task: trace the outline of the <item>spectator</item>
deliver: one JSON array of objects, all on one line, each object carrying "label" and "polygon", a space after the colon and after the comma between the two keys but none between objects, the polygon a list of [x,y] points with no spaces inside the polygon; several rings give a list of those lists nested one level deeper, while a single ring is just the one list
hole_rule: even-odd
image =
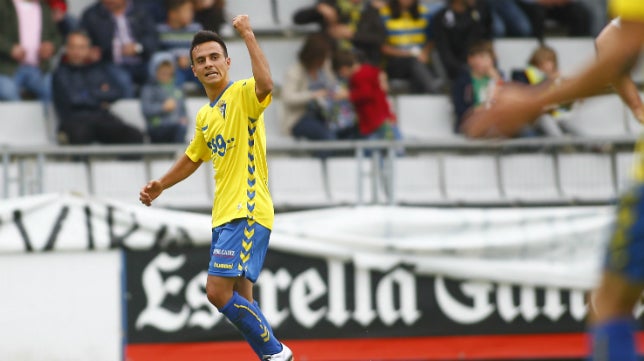
[{"label": "spectator", "polygon": [[591,14],[589,9],[584,3],[573,0],[521,0],[521,5],[524,9],[525,13],[529,17],[536,37],[543,40],[546,20],[553,20],[558,24],[567,28],[567,36],[591,36]]},{"label": "spectator", "polygon": [[[201,25],[193,21],[194,17],[194,12],[192,0],[166,0],[165,3],[167,10],[167,22],[157,25],[157,30],[159,34],[161,52],[156,53],[154,57],[160,56],[165,57],[164,52],[171,52],[177,67],[176,68],[175,78],[177,85],[182,86],[187,81],[194,85],[192,88],[196,90],[199,83],[192,72],[190,57],[190,48],[193,35],[202,29]],[[150,74],[154,76],[155,71],[154,67],[150,67]],[[150,64],[157,65],[154,59]]]},{"label": "spectator", "polygon": [[520,0],[484,0],[491,12],[492,18],[492,23],[493,37],[529,37],[534,35],[530,19],[518,2]]},{"label": "spectator", "polygon": [[67,12],[67,2],[64,0],[47,0],[47,4],[48,4],[52,12],[53,19],[56,24],[60,34],[64,37],[72,30],[77,26],[77,20],[71,16]]},{"label": "spectator", "polygon": [[381,49],[386,58],[386,71],[388,76],[393,79],[402,79],[410,82],[412,93],[429,93],[438,92],[442,86],[442,80],[432,73],[428,66],[431,61],[431,53],[434,44],[432,40],[430,14],[426,7],[417,0],[389,0],[387,5],[379,10],[386,29],[386,40]]},{"label": "spectator", "polygon": [[[560,76],[558,68],[558,60],[556,52],[551,48],[542,44],[531,55],[528,66],[522,71],[515,71],[512,76],[513,80],[532,85],[537,85],[547,81],[551,82],[555,82]],[[567,125],[569,110],[566,106],[553,106],[537,118],[535,123],[538,130],[545,135],[559,137],[567,134],[571,134],[575,133],[573,128]]]},{"label": "spectator", "polygon": [[282,91],[282,96],[285,112],[283,119],[283,131],[296,137],[314,140],[332,140],[337,138],[336,134],[330,129],[330,120],[327,105],[330,99],[337,100],[346,99],[348,96],[347,92],[336,92],[337,80],[331,68],[330,60],[331,46],[327,37],[321,33],[316,33],[308,36],[298,54],[298,62],[292,65],[287,71]]},{"label": "spectator", "polygon": [[360,136],[367,139],[386,140],[402,139],[396,123],[396,117],[390,106],[386,92],[387,82],[385,73],[377,67],[368,63],[358,61],[356,55],[346,51],[340,51],[333,57],[333,66],[336,72],[342,77],[349,79],[349,98],[353,105],[357,114],[359,132]]},{"label": "spectator", "polygon": [[148,15],[152,17],[153,21],[157,24],[162,23],[166,21],[166,8],[163,1],[157,0],[130,0],[138,6],[145,9]]},{"label": "spectator", "polygon": [[334,42],[334,48],[343,49],[359,49],[364,53],[368,60],[374,64],[379,64],[381,59],[380,45],[384,42],[386,36],[384,27],[379,14],[380,8],[387,4],[382,0],[321,0],[314,6],[302,8],[295,13],[293,17],[294,23],[302,25],[316,22],[320,27]]},{"label": "spectator", "polygon": [[21,99],[21,95],[26,91],[44,101],[48,101],[51,96],[51,77],[49,72],[50,64],[60,44],[60,38],[49,7],[44,1],[0,0],[0,100],[7,100],[16,101]]},{"label": "spectator", "polygon": [[497,84],[501,83],[503,80],[499,72],[496,68],[494,62],[495,57],[490,43],[485,41],[480,41],[471,45],[468,50],[467,60],[468,68],[462,72],[460,77],[452,84],[452,99],[456,115],[455,131],[460,132],[461,125],[464,119],[464,115],[470,110],[483,104],[490,100]]},{"label": "spectator", "polygon": [[143,8],[124,0],[101,0],[85,10],[82,16],[81,25],[88,33],[93,44],[97,46],[100,53],[99,57],[102,61],[117,64],[116,76],[118,81],[126,91],[126,96],[131,98],[135,93],[134,85],[139,86],[144,84],[148,75],[147,64],[151,55],[158,49],[158,36],[155,23]]},{"label": "spectator", "polygon": [[141,132],[125,123],[109,111],[109,105],[123,96],[123,91],[113,77],[109,64],[102,62],[93,61],[91,55],[91,43],[88,35],[81,31],[72,31],[67,38],[64,57],[53,75],[53,99],[59,122],[59,131],[61,135],[61,142],[72,144],[88,144],[93,142],[106,143],[140,143],[144,140]]},{"label": "spectator", "polygon": [[218,32],[220,31],[221,27],[225,22],[224,10],[225,8],[225,0],[193,0],[195,15],[195,21],[201,25],[203,29]]},{"label": "spectator", "polygon": [[434,19],[433,31],[439,55],[450,79],[454,80],[465,71],[469,70],[467,67],[467,50],[469,46],[483,40],[492,40],[492,22],[491,17],[485,6],[475,0],[448,0],[448,6],[438,12]]},{"label": "spectator", "polygon": [[143,88],[141,94],[141,100],[142,110],[147,122],[147,131],[152,143],[185,143],[186,128],[188,121],[184,94],[180,87],[176,86],[174,80],[175,66],[171,57],[164,59],[157,59],[157,62],[152,64],[155,66],[155,80],[150,81]]}]

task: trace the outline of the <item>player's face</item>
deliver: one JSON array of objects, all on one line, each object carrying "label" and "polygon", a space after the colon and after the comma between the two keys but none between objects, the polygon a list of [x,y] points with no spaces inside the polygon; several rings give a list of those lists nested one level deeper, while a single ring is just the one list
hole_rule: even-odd
[{"label": "player's face", "polygon": [[230,58],[226,57],[220,44],[214,41],[210,41],[199,45],[195,47],[192,54],[193,62],[192,69],[194,74],[203,85],[216,85],[228,82],[228,73],[230,66]]}]

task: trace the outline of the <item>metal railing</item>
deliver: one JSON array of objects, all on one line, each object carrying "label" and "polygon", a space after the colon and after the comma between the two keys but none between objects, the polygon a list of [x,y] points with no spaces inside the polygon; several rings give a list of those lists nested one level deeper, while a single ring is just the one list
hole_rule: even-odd
[{"label": "metal railing", "polygon": [[[503,197],[505,191],[502,179],[500,161],[504,156],[522,153],[547,153],[553,156],[556,182],[560,181],[557,164],[559,155],[577,152],[590,152],[610,155],[613,186],[617,195],[618,181],[616,154],[632,150],[637,139],[634,135],[617,137],[577,138],[530,138],[503,140],[486,140],[452,139],[389,141],[345,141],[323,142],[298,141],[268,145],[269,162],[271,157],[288,156],[318,157],[324,159],[338,155],[355,157],[357,164],[358,183],[356,187],[358,198],[357,204],[364,203],[361,178],[371,176],[373,202],[384,204],[397,204],[395,174],[393,170],[402,150],[407,157],[425,153],[440,156],[455,154],[484,154],[494,156],[500,199],[489,202],[458,200],[450,200],[445,191],[445,174],[439,174],[443,200],[431,203],[438,205],[498,205],[537,204],[541,202],[521,202]],[[41,194],[47,180],[43,177],[45,164],[63,159],[90,162],[101,159],[129,159],[145,162],[148,176],[150,173],[150,160],[174,158],[185,150],[185,145],[147,145],[103,145],[77,146],[0,147],[2,158],[2,198],[8,198],[11,184],[18,184],[18,195]],[[568,204],[605,203],[613,200],[608,197],[588,200],[572,199],[564,194],[559,187],[559,198],[548,203]],[[370,174],[363,174],[360,164],[369,160],[374,165]],[[17,165],[17,175],[11,175],[10,168]],[[443,172],[445,167],[439,167],[439,172]],[[92,193],[90,173],[90,191]]]}]

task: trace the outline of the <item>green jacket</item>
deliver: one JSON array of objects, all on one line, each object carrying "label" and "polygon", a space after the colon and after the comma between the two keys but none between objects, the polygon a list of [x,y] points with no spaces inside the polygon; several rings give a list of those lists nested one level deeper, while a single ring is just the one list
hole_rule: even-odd
[{"label": "green jacket", "polygon": [[[13,75],[20,64],[11,57],[11,50],[14,45],[19,43],[19,33],[17,13],[12,0],[0,0],[0,74],[7,75]],[[61,44],[61,40],[49,6],[43,0],[39,0],[42,11],[42,23],[41,42],[48,41],[53,42],[57,50]],[[50,66],[50,61],[40,63],[42,70],[48,70]]]}]

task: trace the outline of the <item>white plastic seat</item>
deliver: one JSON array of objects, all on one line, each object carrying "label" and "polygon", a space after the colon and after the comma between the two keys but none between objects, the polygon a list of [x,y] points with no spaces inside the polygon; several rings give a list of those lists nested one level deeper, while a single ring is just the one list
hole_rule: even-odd
[{"label": "white plastic seat", "polygon": [[108,161],[94,161],[90,163],[91,184],[94,195],[99,197],[132,203],[138,202],[138,194],[142,186],[146,184],[149,179],[146,173],[145,164],[141,161],[121,161],[112,160]]},{"label": "white plastic seat", "polygon": [[559,157],[559,174],[562,191],[564,195],[573,199],[596,201],[605,201],[615,197],[615,190],[612,178],[611,160],[609,155],[603,154],[577,153],[575,154],[564,154]]},{"label": "white plastic seat", "polygon": [[[288,37],[286,38],[269,38],[261,40],[261,46],[270,65],[271,75],[276,85],[282,84],[288,69],[293,63],[297,61],[297,54],[303,43],[304,37]],[[248,51],[243,41],[236,39],[227,42],[228,53],[231,59],[230,78],[233,81],[248,78],[252,76],[252,70]]]},{"label": "white plastic seat", "polygon": [[[333,203],[354,205],[360,203],[370,203],[374,200],[373,187],[374,174],[372,172],[372,164],[371,159],[363,159],[360,165],[354,157],[349,158],[344,157],[340,158],[327,158],[327,167],[328,183],[331,199]],[[359,199],[360,192],[358,190],[359,186],[361,189],[361,199]]]},{"label": "white plastic seat", "polygon": [[398,125],[404,139],[415,139],[448,138],[458,137],[453,131],[454,121],[453,108],[450,99],[446,96],[424,95],[402,95],[397,97],[397,105]]},{"label": "white plastic seat", "polygon": [[4,118],[0,125],[0,145],[25,146],[35,146],[52,144],[49,138],[48,129],[48,123],[43,103],[39,101],[18,101],[14,102],[0,102],[0,113]]},{"label": "white plastic seat", "polygon": [[539,42],[535,39],[522,39],[502,38],[494,40],[493,45],[497,58],[498,68],[508,77],[514,69],[524,69],[527,65],[531,54],[537,47]]},{"label": "white plastic seat", "polygon": [[394,196],[396,201],[406,204],[426,204],[444,200],[441,182],[440,162],[439,158],[432,156],[419,156],[417,157],[406,157],[396,159],[394,165]]},{"label": "white plastic seat", "polygon": [[248,14],[255,31],[272,31],[280,29],[274,18],[274,10],[272,6],[273,1],[267,0],[235,0],[233,1],[226,2],[226,11],[229,15],[231,19],[235,16],[241,14]]},{"label": "white plastic seat", "polygon": [[[184,209],[207,209],[212,207],[214,190],[214,174],[211,163],[204,163],[191,175],[179,183],[165,190],[162,195],[155,202],[160,206]],[[157,179],[164,175],[171,167],[176,160],[153,160],[150,164],[151,179]]]},{"label": "white plastic seat", "polygon": [[[309,28],[308,26],[303,26],[295,25],[293,21],[293,16],[295,12],[303,8],[310,6],[314,6],[317,2],[314,0],[277,0],[277,5],[278,23],[280,27],[287,29],[295,27],[299,29],[304,28]],[[315,27],[310,27],[310,28],[315,29]],[[317,26],[316,23],[312,25]]]},{"label": "white plastic seat", "polygon": [[514,154],[512,155],[506,155],[501,158],[501,171],[502,183],[505,195],[509,200],[528,201],[553,201],[561,198],[557,189],[555,173],[555,165],[552,156],[543,154]]},{"label": "white plastic seat", "polygon": [[209,103],[208,97],[190,97],[186,99],[186,108],[188,119],[187,129],[186,134],[186,143],[190,142],[194,135],[195,131],[196,116],[200,109],[205,105]]},{"label": "white plastic seat", "polygon": [[570,120],[566,122],[568,127],[572,129],[575,134],[591,136],[615,136],[628,134],[626,127],[626,108],[620,98],[614,94],[592,97],[577,101],[573,106],[570,115]]},{"label": "white plastic seat", "polygon": [[146,122],[145,118],[142,111],[141,104],[139,99],[121,99],[111,104],[110,111],[116,115],[121,119],[127,124],[132,126],[145,133],[147,129]]},{"label": "white plastic seat", "polygon": [[459,202],[497,202],[502,200],[499,190],[499,185],[496,162],[494,156],[478,155],[448,155],[443,158],[444,165],[446,194],[448,200]]},{"label": "white plastic seat", "polygon": [[268,160],[269,170],[269,187],[274,203],[276,207],[308,207],[325,206],[331,204],[325,185],[325,175],[323,171],[321,159],[312,158],[270,157]]},{"label": "white plastic seat", "polygon": [[71,192],[86,195],[90,195],[89,178],[89,170],[87,164],[84,162],[58,161],[47,161],[44,166],[43,179],[42,183],[43,187],[43,192],[48,193]]},{"label": "white plastic seat", "polygon": [[617,189],[618,193],[621,193],[628,189],[628,187],[632,184],[633,180],[633,169],[635,165],[634,162],[639,158],[639,154],[632,152],[621,152],[616,154],[616,158],[615,159],[616,163]]},{"label": "white plastic seat", "polygon": [[[16,180],[18,176],[18,167],[16,162],[12,162],[8,164],[8,172],[6,180],[4,166],[2,162],[0,162],[0,199],[7,198],[11,198],[19,196],[19,185]],[[7,188],[7,192],[5,195],[5,185]]]}]

